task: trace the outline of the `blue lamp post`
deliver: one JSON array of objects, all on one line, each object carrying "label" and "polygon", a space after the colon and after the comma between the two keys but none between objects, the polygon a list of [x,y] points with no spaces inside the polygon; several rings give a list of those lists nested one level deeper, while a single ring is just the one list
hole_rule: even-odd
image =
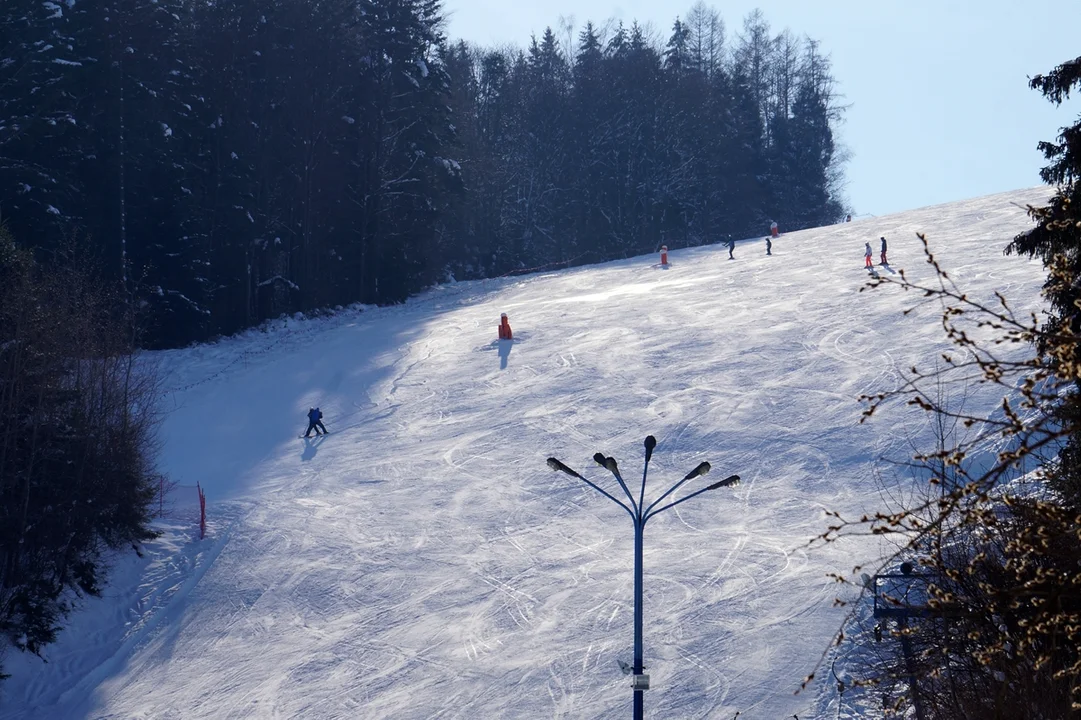
[{"label": "blue lamp post", "polygon": [[595,461],[612,473],[626,497],[624,502],[587,479],[554,457],[547,458],[549,468],[563,472],[585,483],[627,511],[633,522],[635,535],[634,556],[634,652],[632,672],[633,706],[633,720],[644,720],[644,691],[649,689],[649,676],[643,673],[643,542],[644,528],[650,518],[707,491],[739,484],[739,475],[733,475],[679,499],[657,507],[685,482],[709,472],[712,466],[707,462],[702,462],[682,479],[671,487],[648,507],[644,506],[644,492],[649,462],[657,442],[653,436],[647,436],[644,441],[645,457],[641,488],[637,502],[620,473],[615,458],[598,453],[593,456]]}]

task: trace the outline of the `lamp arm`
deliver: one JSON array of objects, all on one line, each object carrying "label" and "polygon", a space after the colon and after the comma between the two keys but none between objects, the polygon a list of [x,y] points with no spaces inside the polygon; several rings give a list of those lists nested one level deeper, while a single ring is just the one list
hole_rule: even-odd
[{"label": "lamp arm", "polygon": [[639,509],[644,506],[644,493],[649,461],[649,455],[652,453],[648,453],[644,463],[642,481],[638,506]]},{"label": "lamp arm", "polygon": [[[667,497],[676,490],[690,478],[685,477],[670,488],[662,495],[654,501],[651,504],[645,511],[644,518],[657,513],[651,511],[655,507]],[[660,512],[661,510],[656,511]]]},{"label": "lamp arm", "polygon": [[635,514],[632,510],[619,500],[606,491],[590,481],[581,476],[576,474],[576,477],[599,492],[626,511],[631,517],[633,521],[637,520]]},{"label": "lamp arm", "polygon": [[636,504],[629,489],[618,470],[612,471],[612,472],[615,477],[627,496],[631,504],[631,507],[635,510],[632,513],[632,519],[640,508],[640,504]]},{"label": "lamp arm", "polygon": [[[694,492],[676,501],[667,504],[654,511],[652,509],[656,502],[651,505],[643,518],[643,524],[651,517],[679,504],[680,504],[714,488],[710,486]],[[672,488],[673,490],[684,482],[682,481]]]}]

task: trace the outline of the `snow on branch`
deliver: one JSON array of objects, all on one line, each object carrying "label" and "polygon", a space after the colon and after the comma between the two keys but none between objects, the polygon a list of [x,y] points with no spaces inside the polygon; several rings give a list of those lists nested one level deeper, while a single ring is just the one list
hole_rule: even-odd
[{"label": "snow on branch", "polygon": [[280,275],[276,275],[257,284],[257,287],[261,287],[269,285],[277,281],[284,283],[290,287],[291,289],[299,291],[301,289],[296,284],[285,278]]},{"label": "snow on branch", "polygon": [[185,302],[195,311],[204,315],[211,315],[210,311],[203,308],[196,302],[192,300],[179,291],[171,290],[166,290],[165,294],[179,298]]}]

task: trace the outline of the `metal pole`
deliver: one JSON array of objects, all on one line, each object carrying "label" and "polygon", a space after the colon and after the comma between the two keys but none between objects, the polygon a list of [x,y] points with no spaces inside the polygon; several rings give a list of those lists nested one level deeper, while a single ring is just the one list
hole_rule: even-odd
[{"label": "metal pole", "polygon": [[[554,457],[549,457],[546,462],[551,469],[562,472],[580,480],[631,514],[635,532],[634,567],[634,652],[632,674],[633,720],[644,720],[644,690],[649,688],[649,678],[644,673],[643,628],[643,547],[644,526],[650,517],[708,491],[737,484],[740,476],[734,475],[665,505],[654,511],[654,507],[687,481],[710,472],[710,464],[704,461],[663,494],[647,508],[642,508],[649,461],[656,443],[655,437],[649,435],[645,441],[646,455],[639,501],[635,503],[633,496],[620,475],[615,458],[597,452],[593,458],[597,463],[611,472],[628,498],[630,505],[625,504]],[[619,666],[625,670],[625,664],[621,661]]]},{"label": "metal pole", "polygon": [[[643,650],[643,542],[644,524],[640,515],[635,520],[634,591],[634,647],[633,672],[635,676],[641,675],[644,669]],[[635,688],[633,692],[633,720],[644,720],[644,693],[642,689]]]},{"label": "metal pole", "polygon": [[907,630],[908,626],[907,621],[907,617],[902,616],[899,623],[900,627],[900,637],[906,668],[910,683],[909,687],[917,720],[923,720],[924,716],[922,706],[921,698],[918,689],[916,672],[910,639]]}]

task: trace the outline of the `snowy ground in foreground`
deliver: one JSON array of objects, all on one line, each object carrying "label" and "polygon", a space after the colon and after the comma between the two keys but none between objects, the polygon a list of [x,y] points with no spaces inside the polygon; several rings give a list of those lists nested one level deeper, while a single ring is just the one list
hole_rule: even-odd
[{"label": "snowy ground in foreground", "polygon": [[[162,468],[184,487],[161,538],[141,558],[120,558],[104,599],[86,601],[44,663],[33,657],[7,655],[12,678],[0,687],[0,718],[622,718],[629,714],[631,691],[616,662],[632,658],[632,530],[627,516],[589,488],[545,467],[545,457],[555,455],[597,482],[611,478],[590,459],[597,450],[617,457],[628,479],[641,470],[642,438],[653,433],[659,441],[649,479],[654,496],[703,459],[714,464],[708,481],[739,472],[743,485],[702,496],[650,522],[645,549],[645,652],[653,689],[646,693],[646,715],[657,718],[773,718],[838,715],[832,681],[793,695],[844,617],[832,600],[853,590],[835,586],[825,575],[880,556],[881,549],[865,539],[808,551],[806,542],[825,528],[824,509],[852,514],[880,506],[880,489],[909,483],[892,465],[932,436],[924,417],[897,405],[860,426],[858,395],[893,388],[909,365],[931,363],[944,347],[934,305],[901,316],[916,299],[891,287],[864,294],[863,242],[887,235],[892,265],[915,279],[929,275],[915,232],[926,231],[939,260],[961,286],[980,298],[1001,290],[1020,310],[1039,308],[1040,264],[1001,254],[1011,236],[1030,226],[1022,205],[1046,201],[1048,190],[1040,188],[782,235],[767,258],[761,238],[737,243],[733,262],[721,246],[672,251],[670,269],[654,267],[655,256],[531,276],[442,286],[398,308],[349,309],[329,319],[278,322],[272,330],[158,356],[168,387]],[[308,405],[321,405],[331,436],[309,441],[299,439]],[[207,489],[210,536],[198,541],[193,502],[196,481]],[[494,339],[500,312],[508,313],[516,341],[503,347]],[[976,389],[967,404],[993,411],[1001,397]]]}]

